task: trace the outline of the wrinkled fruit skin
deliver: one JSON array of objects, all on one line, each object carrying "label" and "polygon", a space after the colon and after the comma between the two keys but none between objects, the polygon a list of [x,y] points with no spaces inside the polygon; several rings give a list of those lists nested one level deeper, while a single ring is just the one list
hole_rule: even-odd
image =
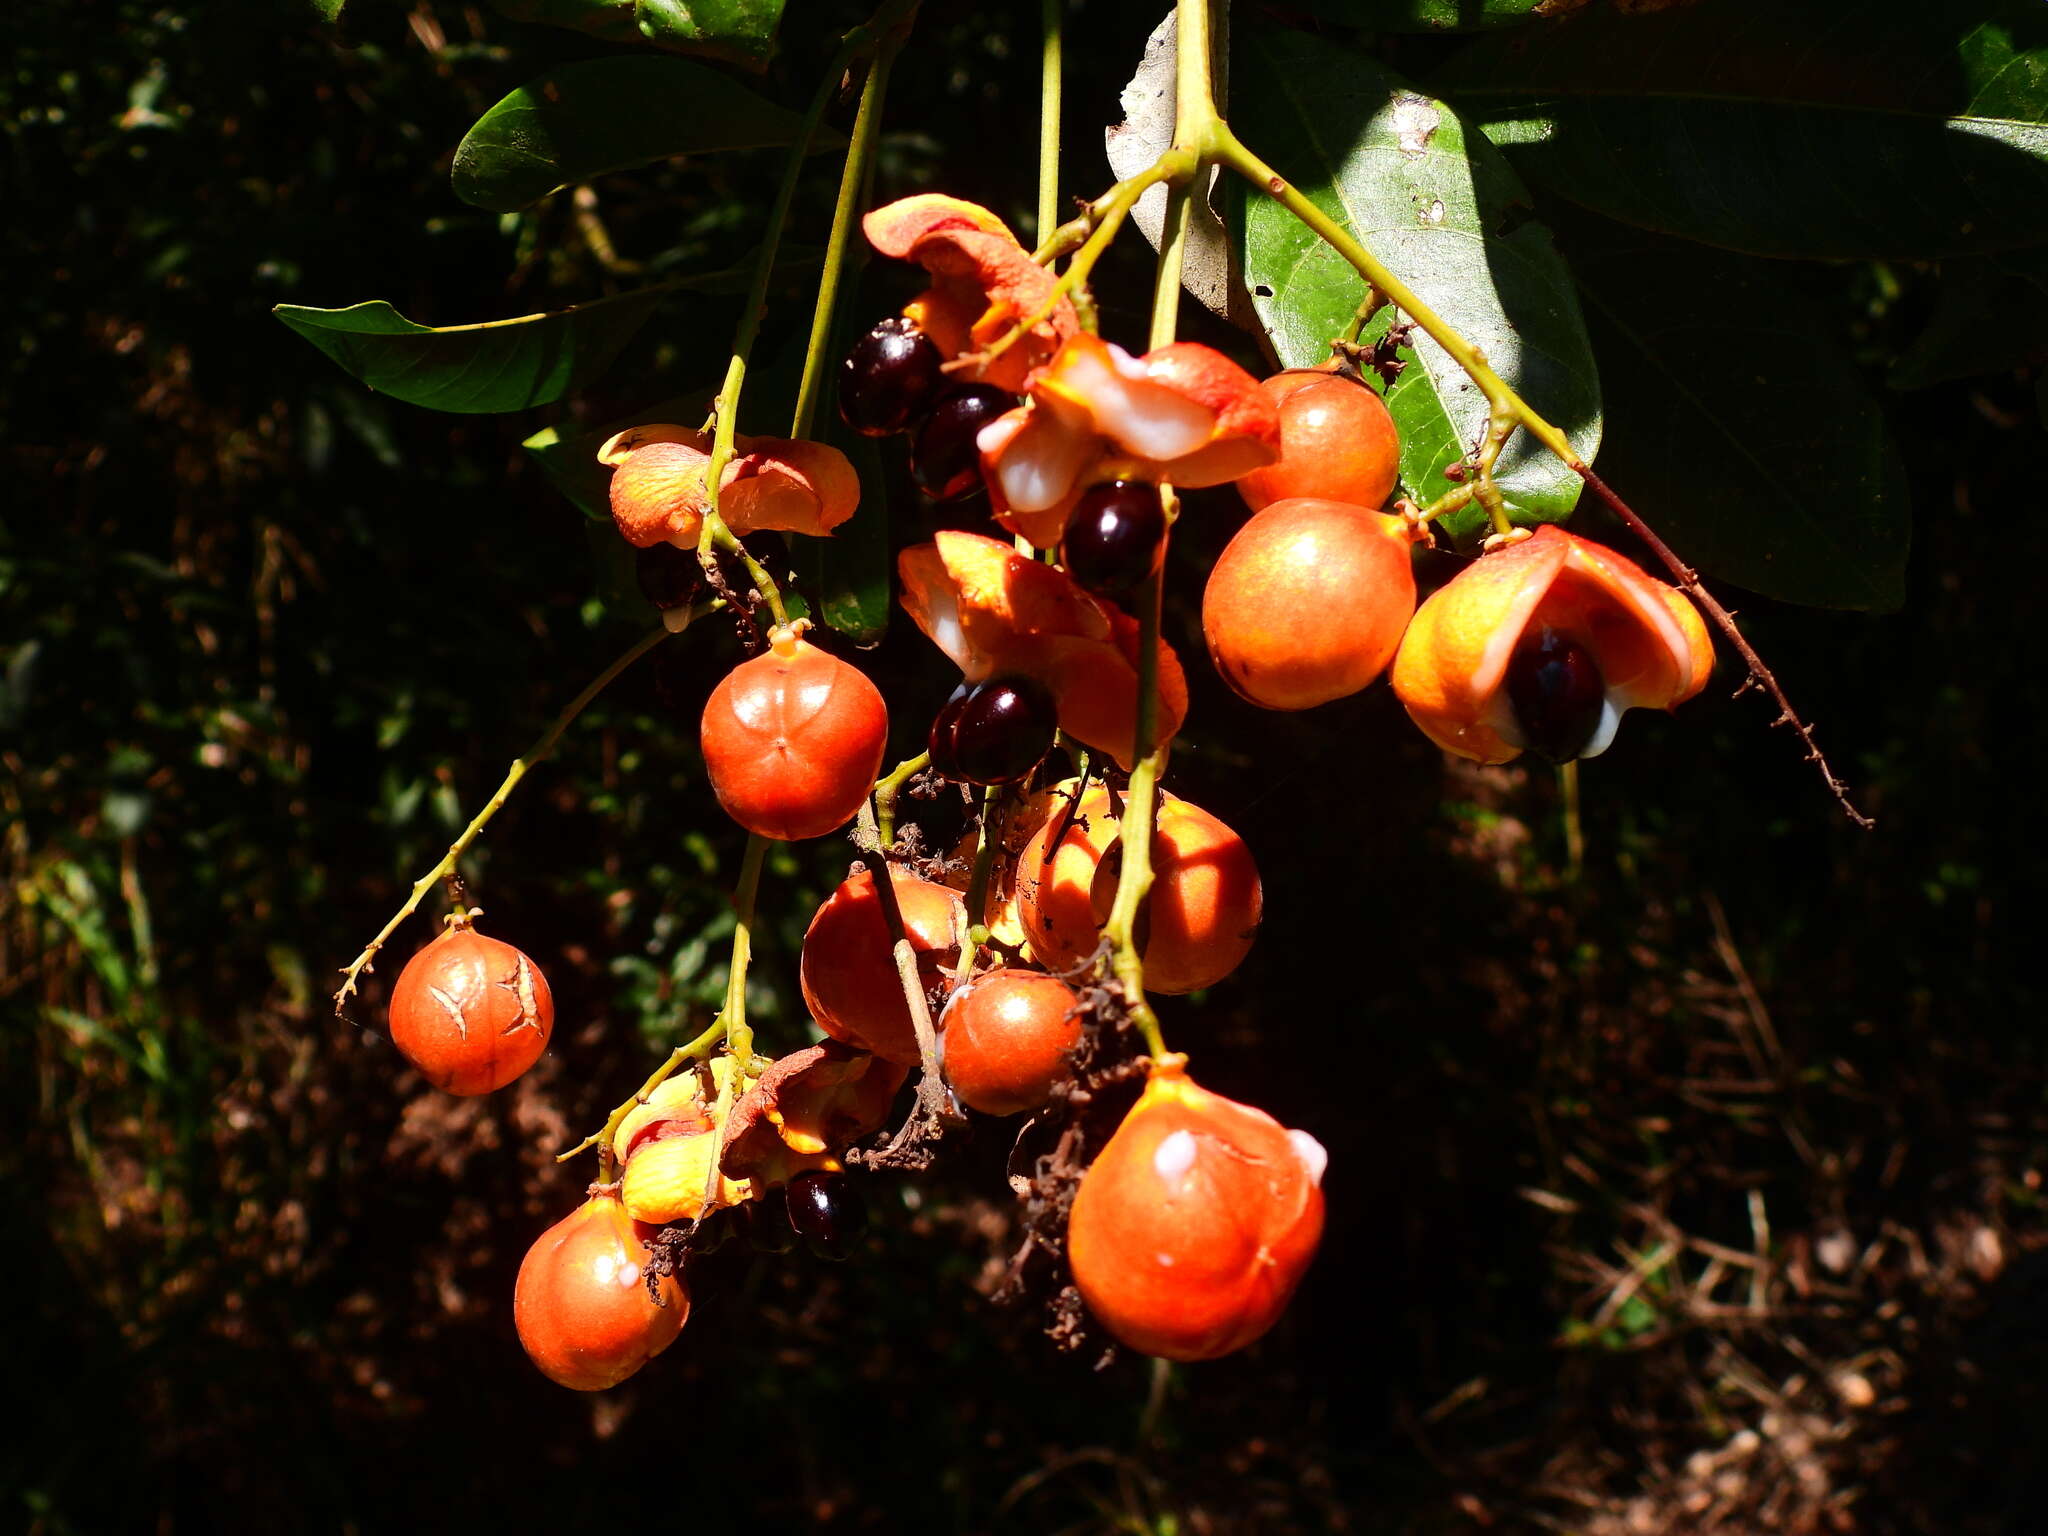
[{"label": "wrinkled fruit skin", "polygon": [[[815,915],[805,935],[799,971],[802,996],[820,1026],[832,1037],[901,1065],[916,1065],[920,1060],[915,1031],[894,962],[888,926],[870,873],[863,869],[842,883]],[[891,878],[907,936],[917,954],[919,979],[928,991],[942,980],[939,969],[957,964],[956,915],[963,910],[959,897],[948,888],[891,870]]]},{"label": "wrinkled fruit skin", "polygon": [[1068,1070],[1068,1055],[1081,1040],[1082,1024],[1075,991],[1055,976],[1006,967],[976,977],[955,991],[939,1021],[941,1066],[948,1083],[963,1103],[988,1115],[1013,1115],[1043,1106],[1055,1084]]},{"label": "wrinkled fruit skin", "polygon": [[630,1219],[615,1192],[598,1193],[536,1240],[522,1262],[515,1287],[514,1316],[520,1340],[539,1369],[557,1384],[579,1391],[596,1391],[618,1385],[673,1342],[688,1316],[689,1298],[673,1276],[659,1281],[660,1305],[650,1297],[644,1273],[649,1257],[642,1230]]},{"label": "wrinkled fruit skin", "polygon": [[452,926],[410,959],[393,988],[390,1011],[390,1035],[401,1052],[435,1087],[460,1096],[482,1095],[509,1084],[532,1066],[547,1046],[555,1014],[550,989],[538,968],[518,949],[463,926]]},{"label": "wrinkled fruit skin", "polygon": [[[1147,907],[1142,955],[1147,990],[1173,995],[1201,990],[1229,976],[1249,951],[1262,912],[1262,887],[1252,853],[1239,836],[1216,817],[1187,801],[1161,794],[1152,857],[1154,876]],[[1098,787],[1084,795],[1079,813],[1054,848],[1054,838],[1066,821],[1064,797],[1055,799],[1050,815],[1024,852],[1018,868],[1018,912],[1037,963],[1052,971],[1068,971],[1093,952],[1113,903],[1120,866],[1119,828],[1106,792]]]},{"label": "wrinkled fruit skin", "polygon": [[1277,462],[1253,470],[1235,482],[1246,504],[1255,511],[1282,500],[1300,497],[1324,498],[1377,510],[1394,490],[1399,470],[1399,437],[1389,412],[1379,395],[1366,385],[1335,373],[1293,369],[1262,381],[1261,387],[1279,409],[1282,454]]},{"label": "wrinkled fruit skin", "polygon": [[746,1200],[752,1192],[747,1182],[712,1172],[721,1155],[724,1131],[737,1092],[743,1085],[738,1065],[731,1056],[720,1056],[705,1073],[693,1070],[670,1077],[622,1120],[614,1143],[623,1166],[619,1193],[629,1217],[652,1226],[699,1218],[709,1211]]},{"label": "wrinkled fruit skin", "polygon": [[1179,1361],[1211,1360],[1244,1347],[1264,1334],[1280,1316],[1315,1252],[1323,1229],[1322,1148],[1303,1132],[1289,1132],[1264,1112],[1203,1090],[1185,1076],[1183,1058],[1165,1057],[1157,1064],[1146,1090],[1084,1177],[1070,1216],[1068,1251],[1074,1281],[1091,1310],[1122,1343],[1143,1353]]},{"label": "wrinkled fruit skin", "polygon": [[1275,710],[1301,710],[1356,693],[1377,678],[1393,660],[1417,602],[1409,532],[1401,519],[1328,499],[1298,498],[1274,502],[1253,516],[1231,541],[1213,568],[1203,595],[1203,628],[1213,663],[1235,692],[1256,705]]},{"label": "wrinkled fruit skin", "polygon": [[791,841],[827,835],[855,817],[879,770],[887,736],[887,709],[880,693],[862,673],[785,629],[777,629],[768,652],[738,666],[719,683],[704,708],[700,738],[707,771],[721,807],[741,826],[768,839]]}]

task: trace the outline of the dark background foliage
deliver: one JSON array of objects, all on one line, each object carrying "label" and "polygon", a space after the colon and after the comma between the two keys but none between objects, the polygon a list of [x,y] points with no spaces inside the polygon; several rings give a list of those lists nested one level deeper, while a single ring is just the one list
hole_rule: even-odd
[{"label": "dark background foliage", "polygon": [[[508,1302],[519,1255],[580,1188],[549,1154],[590,1127],[717,998],[739,838],[716,812],[693,752],[695,709],[736,648],[707,624],[628,673],[503,813],[468,868],[474,896],[555,982],[556,1047],[517,1088],[482,1102],[433,1095],[379,1036],[382,973],[345,1022],[329,1012],[329,984],[552,711],[648,621],[518,442],[543,423],[592,424],[715,380],[733,315],[729,296],[674,298],[594,392],[518,417],[436,416],[367,393],[267,315],[274,302],[337,306],[375,293],[437,324],[557,307],[656,274],[744,262],[779,161],[771,150],[640,172],[502,219],[449,194],[450,151],[486,106],[564,54],[563,35],[446,3],[350,13],[351,49],[294,8],[119,4],[26,10],[0,88],[10,186],[3,411],[13,466],[0,540],[0,1232],[16,1281],[2,1356],[29,1425],[0,1446],[6,1512],[37,1530],[568,1528],[671,1519],[694,1528],[1237,1531],[1436,1529],[2022,1531],[2041,1491],[2043,1000],[2031,921],[2048,830],[2030,785],[2048,702],[2028,638],[2041,427],[2025,303],[1978,316],[1996,370],[1881,395],[1915,508],[1904,606],[1878,617],[1732,600],[1881,824],[1866,836],[1840,819],[1764,708],[1719,686],[1673,719],[1639,717],[1584,775],[1585,868],[1570,870],[1549,772],[1447,764],[1380,689],[1303,717],[1257,714],[1199,663],[1198,575],[1241,516],[1227,494],[1198,501],[1179,538],[1168,632],[1189,659],[1196,700],[1170,782],[1246,835],[1267,876],[1267,929],[1239,976],[1167,1016],[1210,1084],[1315,1132],[1332,1150],[1330,1236],[1288,1319],[1246,1356],[1173,1374],[1053,1350],[1036,1309],[987,1301],[1015,1232],[1002,1181],[1004,1128],[984,1121],[925,1179],[874,1181],[871,1246],[843,1268],[725,1251],[704,1263],[684,1338],[628,1387],[594,1401],[552,1389],[518,1352]],[[1029,222],[1036,29],[1012,7],[932,7],[897,70],[879,192],[942,186]],[[1871,385],[1964,301],[1931,262],[1773,263]],[[775,856],[754,993],[766,1044],[803,1039],[795,944],[848,851],[832,841]],[[1069,67],[1069,187],[1108,183],[1094,144],[1155,16],[1098,2],[1077,8]],[[902,623],[861,662],[886,681],[906,753],[948,682]],[[1646,489],[1700,452],[1681,421],[1610,419],[1613,479]],[[762,90],[800,101],[850,14],[792,13]],[[1135,239],[1103,271],[1105,330],[1136,327],[1150,267]],[[788,378],[808,311],[796,276],[763,344]],[[822,243],[832,178],[821,170],[799,202],[792,242]],[[1446,45],[1426,36],[1382,43],[1394,67],[1426,74]],[[1612,227],[1558,214],[1565,249],[1614,250]],[[884,497],[906,539],[922,517],[899,468]],[[862,298],[878,314],[903,296],[875,271]]]}]

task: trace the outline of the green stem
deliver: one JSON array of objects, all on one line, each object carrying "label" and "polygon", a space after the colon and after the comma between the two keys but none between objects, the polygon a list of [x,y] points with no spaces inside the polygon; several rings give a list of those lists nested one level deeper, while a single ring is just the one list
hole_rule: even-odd
[{"label": "green stem", "polygon": [[1574,470],[1584,471],[1584,464],[1563,432],[1534,411],[1490,366],[1482,352],[1465,339],[1342,226],[1245,146],[1228,126],[1218,121],[1208,147],[1217,160],[1268,194],[1355,267],[1362,277],[1408,316],[1450,356],[1483,392],[1494,419],[1504,418],[1527,430]]},{"label": "green stem", "polygon": [[895,838],[895,810],[897,798],[903,786],[909,779],[929,765],[929,753],[922,753],[903,762],[877,782],[872,792],[880,847],[885,850],[893,845]]},{"label": "green stem", "polygon": [[877,139],[889,73],[908,23],[907,19],[887,32],[877,49],[862,90],[837,197],[790,436],[795,439],[805,439],[813,426],[847,251]]},{"label": "green stem", "polygon": [[[713,408],[715,423],[712,446],[705,470],[706,511],[698,544],[698,558],[715,587],[718,581],[713,544],[735,549],[739,543],[721,518],[720,497],[722,476],[733,456],[739,406],[751,351],[767,308],[767,293],[781,239],[811,143],[844,74],[858,56],[874,45],[880,25],[915,9],[915,0],[891,0],[865,25],[847,34],[809,104],[787,159],[770,208],[745,302],[735,333],[726,375]],[[788,622],[778,587],[754,558],[741,551],[756,587],[766,601],[778,625]]]},{"label": "green stem", "polygon": [[999,787],[990,787],[983,792],[976,847],[964,903],[968,924],[968,947],[959,970],[963,976],[971,974],[979,951],[989,941],[988,896],[996,853],[1001,843],[1008,803]]},{"label": "green stem", "polygon": [[656,1089],[686,1063],[705,1057],[723,1040],[745,1069],[753,1060],[752,1033],[745,1021],[745,981],[750,958],[750,937],[767,840],[750,833],[734,898],[737,916],[725,1003],[711,1025],[696,1038],[674,1049],[630,1098],[613,1109],[601,1130],[555,1157],[559,1164],[594,1146],[600,1153],[599,1183],[611,1184],[618,1176],[615,1140],[624,1120],[636,1106],[645,1104]]},{"label": "green stem", "polygon": [[1179,183],[1192,177],[1198,164],[1198,155],[1175,148],[1167,151],[1149,168],[1116,185],[1106,196],[1103,212],[1039,308],[1018,321],[977,359],[984,365],[1003,355],[1034,327],[1051,317],[1061,298],[1083,287],[1096,262],[1112,243],[1125,217],[1147,189],[1160,182]]},{"label": "green stem", "polygon": [[436,884],[454,872],[461,857],[500,810],[529,771],[549,756],[568,727],[624,670],[674,632],[665,625],[644,636],[614,660],[560,712],[527,751],[512,762],[496,791],[432,869],[415,882],[406,901],[343,973],[345,980],[333,998],[339,1014],[364,971],[371,969],[375,956]]},{"label": "green stem", "polygon": [[1063,0],[1042,0],[1041,100],[1038,197],[1034,238],[1041,243],[1049,238],[1057,223],[1059,191],[1059,167],[1063,81],[1062,39]]}]

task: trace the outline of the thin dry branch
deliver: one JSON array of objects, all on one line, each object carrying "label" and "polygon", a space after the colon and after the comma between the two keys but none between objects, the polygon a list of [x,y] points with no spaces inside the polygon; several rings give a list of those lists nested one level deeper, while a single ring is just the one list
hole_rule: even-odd
[{"label": "thin dry branch", "polygon": [[1734,696],[1760,688],[1777,703],[1780,712],[1772,726],[1791,726],[1806,748],[1806,760],[1815,764],[1834,798],[1852,822],[1868,831],[1876,822],[1853,804],[1844,781],[1835,773],[1817,743],[1812,727],[1799,715],[1773,673],[1737,627],[1732,616],[1702,585],[1698,576],[1599,475],[1582,463],[1573,466],[1593,492],[1639,536],[1670,572],[1674,579],[1743,658],[1748,674]]}]

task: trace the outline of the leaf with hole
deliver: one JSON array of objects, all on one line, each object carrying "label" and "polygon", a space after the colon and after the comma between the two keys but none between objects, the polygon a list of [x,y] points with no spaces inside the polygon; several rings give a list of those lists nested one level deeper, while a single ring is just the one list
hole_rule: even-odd
[{"label": "leaf with hole", "polygon": [[1502,144],[1529,179],[1616,220],[1729,249],[1773,257],[1922,259],[2048,242],[2048,8],[2032,2],[1960,6],[1917,0],[1700,0],[1697,4],[1628,12],[1602,7],[1472,42],[1430,79]]},{"label": "leaf with hole", "polygon": [[[802,117],[766,99],[713,68],[683,59],[625,55],[591,60],[559,68],[509,93],[473,124],[456,151],[452,174],[453,189],[465,202],[497,212],[516,211],[566,185],[673,156],[790,144],[802,129]],[[823,132],[813,140],[820,147],[835,136]]]},{"label": "leaf with hole", "polygon": [[[1491,144],[1466,130],[1448,106],[1414,92],[1364,56],[1298,32],[1265,29],[1240,39],[1233,80],[1236,125],[1244,139],[1323,210],[1341,222],[1462,336],[1480,348],[1500,375],[1590,458],[1601,441],[1601,391],[1571,277],[1517,178]],[[1272,200],[1248,191],[1241,233],[1244,272],[1256,309],[1283,364],[1299,367],[1323,362],[1365,293],[1351,266]],[[1467,454],[1486,429],[1488,403],[1454,360],[1418,330],[1386,398],[1402,436],[1402,481],[1417,500],[1431,501],[1451,487],[1442,472]],[[1496,471],[1511,514],[1520,524],[1568,517],[1581,488],[1578,477],[1526,433],[1515,435]],[[1443,521],[1453,535],[1482,526],[1485,516],[1470,506]]]}]

